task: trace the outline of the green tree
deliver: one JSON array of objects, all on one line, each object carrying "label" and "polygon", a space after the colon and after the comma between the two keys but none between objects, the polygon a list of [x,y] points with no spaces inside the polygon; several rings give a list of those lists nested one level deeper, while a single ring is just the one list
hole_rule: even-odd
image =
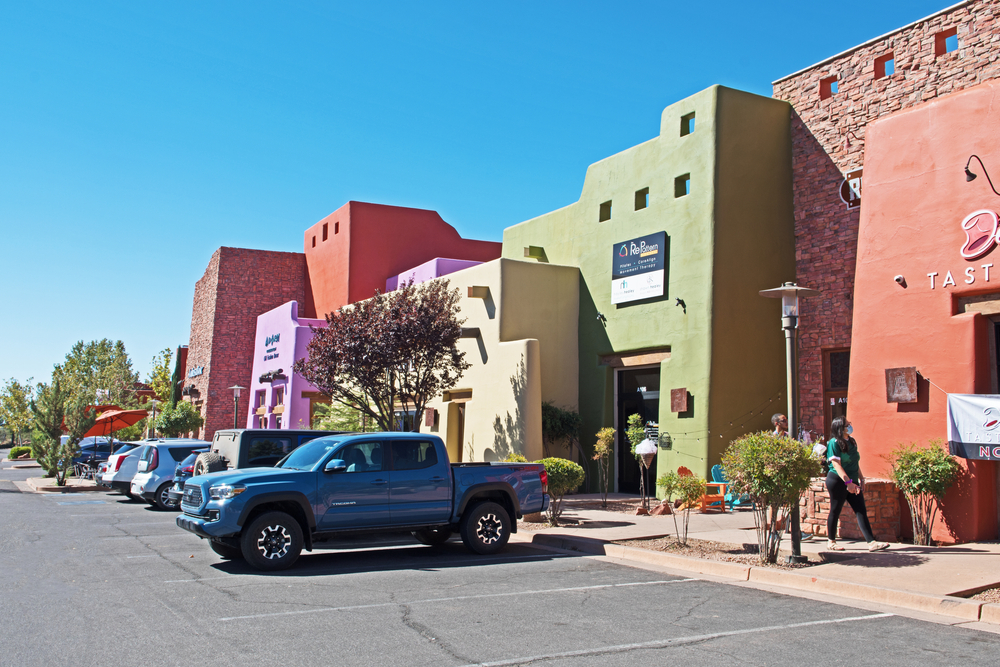
[{"label": "green tree", "polygon": [[548,492],[551,498],[551,502],[547,514],[549,523],[554,526],[558,526],[558,521],[563,509],[563,499],[565,494],[573,491],[584,481],[584,469],[578,464],[563,458],[546,458],[536,462],[544,465],[548,476]]},{"label": "green tree", "polygon": [[[57,486],[64,486],[69,472],[73,467],[73,458],[79,454],[79,444],[85,434],[94,424],[97,414],[82,397],[75,398],[63,390],[59,379],[54,379],[51,385],[40,385],[37,398],[32,404],[32,408],[36,429],[32,444],[33,450],[37,450],[36,458],[48,477],[55,477]],[[62,442],[61,438],[64,424],[68,432],[67,442]]]},{"label": "green tree", "polygon": [[961,470],[959,463],[944,448],[941,440],[932,440],[926,448],[920,448],[914,443],[899,446],[888,455],[891,466],[891,477],[906,499],[910,509],[914,544],[931,545],[933,528],[941,499],[954,482]]},{"label": "green tree", "polygon": [[[665,502],[669,505],[673,503],[675,499],[681,501],[680,510],[672,509],[671,513],[675,524],[675,534],[679,544],[687,545],[689,520],[691,509],[702,497],[705,493],[706,481],[692,475],[681,475],[675,471],[670,471],[660,475],[657,479],[657,485],[663,489]],[[678,525],[677,515],[679,510],[684,513],[682,524]]]},{"label": "green tree", "polygon": [[27,382],[22,384],[12,377],[5,384],[0,392],[0,422],[11,435],[11,445],[19,445],[23,440],[23,435],[30,432],[32,419],[31,405],[34,395],[30,377]]},{"label": "green tree", "polygon": [[[579,457],[579,461],[585,466],[587,460],[580,443],[580,430],[582,426],[582,420],[578,412],[561,408],[556,406],[550,402],[542,402],[542,425],[543,449],[546,456],[552,456],[552,447],[559,446],[565,447],[572,457]],[[584,483],[585,487],[590,487],[586,467],[584,467],[585,476]]]},{"label": "green tree", "polygon": [[172,371],[171,363],[174,350],[170,348],[166,348],[153,357],[147,382],[154,392],[159,405],[164,408],[171,402],[173,392]]},{"label": "green tree", "polygon": [[809,486],[810,478],[820,473],[820,462],[812,457],[810,448],[787,436],[776,436],[768,431],[746,435],[732,442],[722,457],[722,464],[729,483],[729,491],[736,494],[748,494],[754,505],[760,559],[764,562],[775,563],[778,557],[783,526],[794,503],[798,503],[801,493]]},{"label": "green tree", "polygon": [[607,500],[610,481],[611,469],[611,463],[614,452],[614,441],[616,430],[611,427],[607,427],[600,430],[596,435],[596,442],[594,446],[594,453],[593,460],[598,462],[599,483],[602,502],[602,507],[607,507]]},{"label": "green tree", "polygon": [[328,327],[317,329],[308,346],[308,357],[294,362],[293,369],[335,402],[359,410],[370,418],[384,431],[398,430],[394,413],[398,405],[404,405],[420,416],[431,399],[454,386],[470,366],[457,346],[463,321],[458,319],[460,294],[457,289],[449,289],[448,280],[437,279],[418,285],[407,283],[396,290],[343,308],[327,316]]},{"label": "green tree", "polygon": [[314,410],[312,428],[318,430],[360,432],[367,432],[371,420],[357,408],[338,403],[316,404]]},{"label": "green tree", "polygon": [[93,404],[113,404],[126,409],[138,408],[136,388],[139,376],[133,369],[123,342],[104,339],[87,343],[80,341],[75,344],[62,363],[57,365],[53,372],[53,379],[59,378],[63,389],[75,399],[79,398]]},{"label": "green tree", "polygon": [[195,406],[186,401],[181,401],[173,407],[168,407],[158,414],[156,421],[156,430],[168,438],[178,437],[184,434],[200,429],[204,423],[204,418]]}]

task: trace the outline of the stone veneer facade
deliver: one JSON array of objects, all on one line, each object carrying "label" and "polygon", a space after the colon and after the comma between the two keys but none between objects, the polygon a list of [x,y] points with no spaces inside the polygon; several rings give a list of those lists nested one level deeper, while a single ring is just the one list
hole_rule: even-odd
[{"label": "stone veneer facade", "polygon": [[[216,430],[233,427],[233,397],[229,387],[236,385],[251,388],[255,329],[258,315],[293,300],[303,304],[309,291],[304,254],[221,247],[213,255],[203,277],[196,284],[187,365],[188,373],[202,366],[204,372],[192,378],[184,377],[185,398],[198,406],[207,422],[197,436],[211,441]],[[246,409],[248,393],[239,398],[242,409]]]},{"label": "stone veneer facade", "polygon": [[[847,209],[838,192],[845,174],[863,166],[866,124],[881,117],[922,104],[937,97],[971,87],[1000,75],[1000,0],[975,0],[961,3],[774,82],[773,97],[792,103],[793,181],[796,236],[796,271],[798,284],[822,291],[821,297],[802,301],[800,331],[801,424],[815,433],[825,433],[823,351],[851,348],[854,283],[860,208]],[[875,60],[892,52],[896,71],[890,75],[875,79]],[[951,28],[957,32],[957,50],[938,55],[936,47]],[[836,76],[839,91],[821,99],[821,81]]]},{"label": "stone veneer facade", "polygon": [[[900,494],[896,486],[891,481],[872,479],[865,481],[864,493],[868,516],[874,536],[881,541],[897,542],[902,534]],[[802,530],[804,534],[811,533],[818,537],[827,537],[827,521],[830,509],[830,501],[824,478],[813,478],[811,485],[800,499],[800,510]],[[857,523],[856,515],[850,505],[845,503],[838,522],[838,538],[853,540],[863,540],[862,535]]]}]

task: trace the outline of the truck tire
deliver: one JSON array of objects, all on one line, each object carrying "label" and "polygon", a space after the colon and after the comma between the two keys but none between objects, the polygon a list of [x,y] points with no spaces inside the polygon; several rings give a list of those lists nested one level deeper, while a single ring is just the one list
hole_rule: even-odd
[{"label": "truck tire", "polygon": [[240,547],[227,544],[213,540],[210,540],[210,546],[215,553],[225,560],[233,560],[243,558],[243,555]]},{"label": "truck tire", "polygon": [[434,546],[442,544],[448,540],[452,534],[452,530],[446,527],[440,528],[423,529],[412,532],[413,537],[419,542],[426,545]]},{"label": "truck tire", "polygon": [[244,531],[241,540],[242,553],[248,564],[259,570],[272,571],[286,569],[292,566],[298,558],[303,547],[303,534],[299,523],[291,516],[284,512],[272,511],[261,515],[254,519]]},{"label": "truck tire", "polygon": [[226,464],[220,455],[214,452],[206,452],[198,455],[193,467],[193,476],[201,475],[213,472],[221,471],[226,469]]},{"label": "truck tire", "polygon": [[460,531],[463,542],[469,550],[479,554],[486,555],[498,552],[506,545],[511,533],[510,519],[506,510],[499,504],[489,501],[485,501],[468,508],[462,517]]}]

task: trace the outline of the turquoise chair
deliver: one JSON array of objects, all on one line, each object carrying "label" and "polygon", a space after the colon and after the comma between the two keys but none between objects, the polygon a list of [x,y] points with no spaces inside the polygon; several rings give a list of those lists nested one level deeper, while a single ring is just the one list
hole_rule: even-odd
[{"label": "turquoise chair", "polygon": [[[737,495],[732,493],[726,493],[725,498],[725,502],[729,504],[730,511],[732,511],[733,507],[748,504],[751,502],[748,494]],[[711,471],[714,482],[729,484],[724,474],[722,466],[717,464],[713,466]]]}]

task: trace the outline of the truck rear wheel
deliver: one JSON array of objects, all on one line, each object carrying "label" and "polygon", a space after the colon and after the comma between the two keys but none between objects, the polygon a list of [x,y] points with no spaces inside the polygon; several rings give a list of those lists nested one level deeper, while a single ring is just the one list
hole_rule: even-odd
[{"label": "truck rear wheel", "polygon": [[242,553],[247,562],[256,569],[271,571],[289,568],[297,561],[303,547],[303,536],[301,527],[293,517],[283,512],[273,511],[261,515],[254,519],[244,531],[241,540]]},{"label": "truck rear wheel", "polygon": [[214,452],[205,452],[198,455],[195,461],[193,469],[193,476],[203,475],[203,474],[225,470],[227,465],[219,454]]},{"label": "truck rear wheel", "polygon": [[423,529],[412,532],[413,537],[419,542],[423,544],[433,546],[443,544],[449,539],[452,534],[452,529],[445,527],[439,528]]},{"label": "truck rear wheel", "polygon": [[511,527],[509,515],[503,507],[495,502],[485,501],[466,509],[461,522],[461,535],[463,542],[468,549],[476,553],[486,555],[498,552],[506,545],[511,533]]}]

